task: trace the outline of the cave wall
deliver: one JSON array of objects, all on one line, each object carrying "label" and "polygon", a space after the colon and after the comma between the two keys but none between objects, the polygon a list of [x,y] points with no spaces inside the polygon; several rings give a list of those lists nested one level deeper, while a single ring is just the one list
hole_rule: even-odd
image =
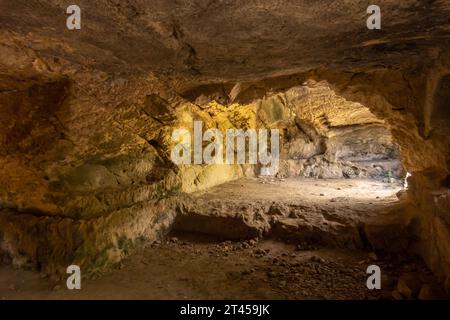
[{"label": "cave wall", "polygon": [[55,78],[53,74],[34,72],[26,77],[9,75],[2,78],[0,99],[2,128],[0,132],[0,139],[4,147],[1,151],[1,185],[0,246],[5,260],[19,266],[34,266],[49,274],[63,274],[65,266],[75,263],[94,272],[107,264],[119,261],[140,238],[158,239],[167,232],[175,215],[173,208],[162,200],[177,194],[181,191],[181,182],[160,144],[171,120],[169,102],[159,96],[159,92],[169,92],[152,79],[139,79],[140,87],[122,79],[107,79],[103,90],[89,77],[106,75],[82,74],[79,78],[59,77]]},{"label": "cave wall", "polygon": [[[396,70],[376,69],[347,77],[334,74],[320,74],[319,78],[325,78],[333,84],[336,91],[347,99],[360,102],[369,107],[374,114],[386,120],[395,140],[400,146],[402,161],[406,169],[412,176],[408,178],[408,204],[403,213],[408,217],[412,237],[411,250],[424,258],[429,267],[438,274],[448,287],[450,274],[449,248],[450,236],[449,214],[450,210],[449,201],[450,191],[446,182],[450,170],[449,161],[450,140],[448,123],[445,119],[445,111],[442,115],[442,98],[448,94],[441,91],[446,86],[450,57],[448,53],[441,52],[429,66],[420,68],[412,67],[407,70]],[[429,121],[437,118],[443,121]]]},{"label": "cave wall", "polygon": [[371,113],[369,109],[361,104],[350,101],[336,95],[326,82],[318,82],[310,81],[301,86],[297,86],[283,92],[261,99],[258,103],[258,117],[261,127],[276,127],[282,131],[281,138],[282,149],[281,158],[281,169],[277,175],[282,176],[295,176],[319,178],[373,178],[377,179],[402,178],[404,174],[399,157],[399,150],[384,122]]},{"label": "cave wall", "polygon": [[[202,122],[202,130],[200,138],[203,139],[203,133],[212,128],[218,129],[222,136],[223,149],[224,153],[222,159],[225,163],[226,142],[226,133],[227,129],[240,129],[244,130],[257,128],[256,115],[257,113],[255,104],[244,105],[234,104],[220,104],[221,99],[215,95],[201,98],[203,102],[198,104],[194,104],[187,100],[182,103],[177,110],[177,118],[172,124],[172,130],[182,129],[186,130],[190,133],[191,149],[191,163],[178,165],[179,175],[181,182],[181,191],[188,193],[204,190],[223,183],[244,177],[251,177],[255,175],[255,170],[254,166],[247,163],[243,164],[222,164],[218,163],[208,164],[204,162],[200,164],[194,164],[194,121]],[[171,136],[167,136],[166,152],[170,153],[177,143],[182,142],[171,139]],[[202,152],[214,140],[212,139],[205,139],[202,143]]]},{"label": "cave wall", "polygon": [[204,129],[219,128],[223,133],[229,128],[256,128],[255,105],[222,105],[214,101],[202,106],[195,105],[179,95],[162,81],[152,75],[146,78],[118,78],[90,70],[86,73],[55,78],[54,74],[37,70],[32,64],[26,76],[3,75],[1,86],[0,105],[1,121],[0,140],[2,144],[0,178],[0,248],[2,260],[20,267],[31,266],[54,276],[64,275],[66,266],[75,263],[84,269],[94,273],[119,261],[143,240],[159,240],[168,232],[177,213],[178,202],[182,202],[183,194],[206,189],[224,182],[255,174],[251,165],[174,165],[170,158],[170,152],[176,142],[171,139],[172,132],[179,127],[192,131],[193,121],[203,121]]}]

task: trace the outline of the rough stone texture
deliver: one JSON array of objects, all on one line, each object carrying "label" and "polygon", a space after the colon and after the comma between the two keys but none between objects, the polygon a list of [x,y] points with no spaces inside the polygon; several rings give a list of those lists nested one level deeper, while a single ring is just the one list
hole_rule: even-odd
[{"label": "rough stone texture", "polygon": [[131,208],[126,208],[111,212],[103,217],[86,220],[61,217],[42,217],[3,210],[0,219],[0,227],[2,231],[1,244],[0,248],[13,265],[17,267],[33,267],[53,277],[65,276],[65,267],[75,263],[88,273],[101,272],[104,268],[116,263],[132,251],[140,240],[152,239],[156,240],[161,239],[170,229],[176,214],[167,203],[168,199],[160,203],[149,202],[144,205],[135,205]]},{"label": "rough stone texture", "polygon": [[175,219],[173,227],[175,231],[185,231],[218,236],[224,239],[241,240],[264,236],[280,239],[300,245],[321,246],[344,248],[362,248],[369,247],[374,250],[381,250],[398,253],[406,250],[410,246],[406,217],[400,214],[403,205],[397,202],[396,193],[402,186],[371,180],[354,179],[350,185],[348,181],[332,179],[324,180],[291,178],[287,179],[267,178],[242,179],[224,184],[205,191],[195,193],[178,204],[179,215]]},{"label": "rough stone texture", "polygon": [[[88,221],[97,227],[115,212],[130,211],[183,190],[201,189],[202,184],[190,187],[183,183],[183,168],[176,168],[168,162],[169,137],[176,118],[187,103],[195,109],[213,99],[222,105],[234,103],[246,105],[266,96],[288,91],[310,80],[327,81],[336,95],[364,106],[386,123],[400,149],[405,170],[411,173],[409,192],[411,227],[417,237],[416,250],[436,273],[448,281],[450,276],[449,179],[449,116],[448,112],[450,67],[450,3],[446,0],[409,0],[401,1],[381,0],[377,3],[382,9],[382,31],[370,31],[365,28],[367,1],[287,1],[257,0],[242,2],[220,1],[109,1],[77,1],[82,9],[82,30],[70,31],[65,28],[66,1],[17,0],[0,2],[0,207],[0,235],[10,254],[22,252],[38,261],[45,270],[53,270],[52,263],[64,266],[72,235],[78,235],[94,248],[91,231],[74,232],[76,225]],[[36,245],[41,237],[61,250],[48,249],[53,253],[35,255]],[[108,228],[119,228],[120,222],[111,222],[109,226],[101,229],[105,238],[113,238]],[[19,243],[13,230],[34,230]],[[60,221],[69,221],[57,232],[52,229]],[[156,213],[150,208],[143,219],[152,219]],[[148,230],[160,230],[153,222],[148,222]],[[128,215],[120,221],[132,223],[133,217]],[[237,167],[233,178],[244,174]],[[129,234],[129,240],[135,239],[138,233]],[[97,252],[88,255],[92,261]]]},{"label": "rough stone texture", "polygon": [[257,112],[261,127],[275,127],[281,129],[282,158],[280,176],[299,176],[325,178],[352,178],[359,177],[384,178],[399,178],[403,176],[397,145],[393,141],[390,133],[385,127],[383,121],[379,119],[366,107],[358,103],[354,103],[336,95],[325,82],[317,83],[310,81],[307,85],[292,88],[285,92],[274,95],[261,100],[257,105]]}]

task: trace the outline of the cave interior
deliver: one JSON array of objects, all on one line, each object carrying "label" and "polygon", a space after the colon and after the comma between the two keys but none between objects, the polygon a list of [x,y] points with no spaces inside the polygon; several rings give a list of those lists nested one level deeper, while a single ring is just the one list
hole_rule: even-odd
[{"label": "cave interior", "polygon": [[[112,1],[78,1],[83,13],[81,30],[67,30],[65,6],[60,0],[0,2],[0,298],[10,298],[279,299],[422,299],[447,298],[450,287],[450,7],[449,1],[378,0],[383,12],[382,30],[366,29],[366,1],[248,1],[239,4],[227,1]],[[172,133],[179,128],[189,133],[189,147],[195,145],[195,123],[202,123],[201,138],[208,129],[216,129],[224,139],[228,130],[279,132],[278,162],[274,168],[251,160],[251,136],[244,137],[243,161],[175,163],[172,152],[179,142]],[[382,290],[366,290],[366,267],[375,263],[383,269]],[[84,290],[64,290],[69,265],[81,266]],[[203,150],[218,139],[204,139],[199,143]],[[225,157],[226,150],[215,148],[212,155]],[[191,148],[187,157],[193,160],[195,151]],[[274,147],[271,133],[267,148]]]}]

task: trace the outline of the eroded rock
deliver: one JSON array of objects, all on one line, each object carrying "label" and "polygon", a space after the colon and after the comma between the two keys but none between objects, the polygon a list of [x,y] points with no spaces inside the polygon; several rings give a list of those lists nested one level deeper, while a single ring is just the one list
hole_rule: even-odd
[{"label": "eroded rock", "polygon": [[[412,174],[407,194],[408,210],[396,212],[408,225],[408,248],[421,255],[429,266],[447,283],[450,276],[450,247],[448,185],[449,170],[448,91],[450,68],[448,20],[450,9],[449,1],[383,1],[383,30],[374,33],[364,27],[366,2],[354,1],[328,3],[305,1],[249,1],[244,3],[176,1],[132,1],[119,5],[103,0],[83,4],[83,28],[75,33],[64,29],[65,9],[58,0],[45,1],[1,2],[0,63],[0,231],[1,247],[18,265],[27,260],[50,273],[79,259],[91,267],[118,260],[124,251],[115,233],[124,234],[125,244],[141,236],[152,239],[172,221],[175,200],[163,207],[157,207],[180,193],[204,190],[221,183],[258,174],[261,169],[237,165],[225,169],[214,166],[176,167],[170,162],[171,134],[174,128],[189,126],[195,118],[221,130],[231,127],[249,128],[263,126],[283,128],[286,140],[280,175],[350,178],[373,177],[391,180],[407,171]],[[254,235],[276,223],[249,215],[247,208],[235,208],[234,224]],[[387,246],[379,241],[384,233],[374,227],[366,232],[375,247]],[[333,220],[325,229],[340,229],[343,223]],[[379,152],[389,156],[385,159],[372,157]],[[290,213],[289,220],[303,215],[298,212]],[[284,221],[288,229],[296,224]],[[348,144],[361,146],[348,149]],[[363,145],[373,147],[369,152]]]}]

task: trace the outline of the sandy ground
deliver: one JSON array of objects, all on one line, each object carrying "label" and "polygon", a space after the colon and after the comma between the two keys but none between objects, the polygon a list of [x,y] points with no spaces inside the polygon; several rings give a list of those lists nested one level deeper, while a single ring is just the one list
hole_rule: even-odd
[{"label": "sandy ground", "polygon": [[352,205],[363,204],[390,203],[398,201],[396,194],[403,187],[397,183],[384,183],[379,181],[366,179],[320,179],[290,178],[286,179],[266,178],[244,179],[229,182],[202,192],[196,193],[197,197],[207,197],[211,199],[217,199],[225,198],[239,200],[250,200],[254,201],[263,200],[269,200],[281,202],[298,201],[311,202],[319,204],[333,202],[351,202]]}]

